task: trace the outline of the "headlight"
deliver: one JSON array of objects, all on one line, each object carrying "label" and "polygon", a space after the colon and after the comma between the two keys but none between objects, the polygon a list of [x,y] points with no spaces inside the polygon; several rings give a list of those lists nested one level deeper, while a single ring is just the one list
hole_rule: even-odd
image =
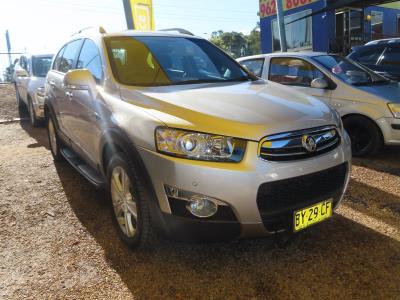
[{"label": "headlight", "polygon": [[242,160],[245,150],[246,144],[245,140],[235,138],[188,131],[176,129],[173,129],[162,127],[157,128],[155,133],[156,145],[158,151],[168,155],[198,160],[230,162],[239,162]]},{"label": "headlight", "polygon": [[336,116],[336,120],[338,125],[338,130],[339,128],[340,132],[343,132],[343,123],[340,113],[336,110],[334,110]]},{"label": "headlight", "polygon": [[388,106],[390,110],[395,118],[399,118],[400,120],[400,103],[392,103],[388,104]]},{"label": "headlight", "polygon": [[43,102],[45,95],[45,88],[43,87],[39,87],[36,92],[36,95],[38,100],[42,100]]}]

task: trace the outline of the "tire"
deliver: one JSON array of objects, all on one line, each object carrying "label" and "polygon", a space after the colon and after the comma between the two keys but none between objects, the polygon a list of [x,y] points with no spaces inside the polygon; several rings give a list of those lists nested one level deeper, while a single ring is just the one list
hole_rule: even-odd
[{"label": "tire", "polygon": [[64,158],[62,155],[60,150],[62,145],[57,132],[57,127],[56,127],[53,115],[50,113],[47,124],[47,127],[48,139],[50,147],[51,153],[55,162],[59,162],[64,160]]},{"label": "tire", "polygon": [[21,118],[25,117],[27,108],[25,104],[21,98],[16,85],[15,84],[16,98],[16,102],[18,110],[18,111],[20,118]]},{"label": "tire", "polygon": [[382,146],[382,135],[380,130],[374,122],[365,117],[361,116],[351,116],[343,119],[344,129],[347,131],[349,135],[351,140],[353,156],[360,157],[369,156],[377,153]]},{"label": "tire", "polygon": [[31,125],[35,128],[39,127],[41,125],[39,120],[37,119],[36,115],[31,98],[29,96],[28,98],[28,102],[29,106],[28,111]]},{"label": "tire", "polygon": [[[138,250],[142,249],[149,248],[153,236],[153,232],[150,218],[149,205],[149,194],[141,177],[133,161],[120,152],[113,154],[108,164],[107,171],[107,180],[109,195],[112,204],[111,208],[112,218],[119,235],[123,241],[129,248]],[[136,219],[134,216],[136,213]]]}]

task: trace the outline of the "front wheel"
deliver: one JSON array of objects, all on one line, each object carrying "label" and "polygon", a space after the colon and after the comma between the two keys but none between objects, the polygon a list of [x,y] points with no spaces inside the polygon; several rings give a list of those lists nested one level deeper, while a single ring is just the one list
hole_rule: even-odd
[{"label": "front wheel", "polygon": [[53,157],[54,161],[62,161],[63,157],[61,153],[61,142],[58,136],[57,130],[54,122],[54,118],[51,114],[48,119],[47,127],[49,144],[50,146],[51,153]]},{"label": "front wheel", "polygon": [[381,133],[377,125],[370,120],[362,116],[351,116],[344,119],[343,122],[345,130],[347,131],[350,137],[351,141],[353,155],[361,157],[375,154],[382,146],[382,138]]},{"label": "front wheel", "polygon": [[118,232],[122,240],[132,249],[139,249],[149,246],[149,242],[152,230],[151,229],[150,215],[148,203],[149,197],[144,184],[133,162],[122,153],[115,153],[109,161],[107,169],[107,175],[108,183],[112,205],[112,216]]}]

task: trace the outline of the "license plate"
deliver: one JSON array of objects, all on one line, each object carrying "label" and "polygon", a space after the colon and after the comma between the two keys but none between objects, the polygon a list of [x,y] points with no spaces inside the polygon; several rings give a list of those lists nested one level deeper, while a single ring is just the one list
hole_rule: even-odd
[{"label": "license plate", "polygon": [[324,221],[332,216],[332,199],[322,202],[301,210],[294,212],[294,231],[296,232],[306,228],[317,223]]}]

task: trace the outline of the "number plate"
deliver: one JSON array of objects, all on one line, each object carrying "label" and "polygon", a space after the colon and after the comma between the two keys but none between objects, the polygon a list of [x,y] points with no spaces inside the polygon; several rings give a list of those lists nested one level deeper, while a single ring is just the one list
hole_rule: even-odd
[{"label": "number plate", "polygon": [[332,199],[322,202],[301,210],[294,212],[294,231],[296,232],[315,224],[320,222],[332,216],[332,209],[333,205],[332,203]]}]

